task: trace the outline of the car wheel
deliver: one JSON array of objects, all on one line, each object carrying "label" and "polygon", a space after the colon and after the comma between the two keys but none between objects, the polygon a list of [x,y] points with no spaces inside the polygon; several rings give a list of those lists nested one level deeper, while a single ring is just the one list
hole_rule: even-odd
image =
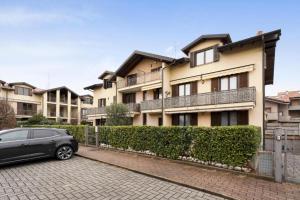
[{"label": "car wheel", "polygon": [[65,160],[70,159],[73,155],[73,150],[70,146],[64,145],[66,146],[62,146],[57,149],[56,153],[56,157],[60,160]]}]

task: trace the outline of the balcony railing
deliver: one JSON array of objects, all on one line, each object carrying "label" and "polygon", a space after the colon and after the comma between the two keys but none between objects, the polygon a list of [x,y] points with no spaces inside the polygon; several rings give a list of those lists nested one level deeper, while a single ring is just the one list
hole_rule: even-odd
[{"label": "balcony railing", "polygon": [[279,118],[279,113],[277,112],[274,112],[270,113],[266,113],[266,118],[268,121],[271,120],[276,120],[276,122]]},{"label": "balcony railing", "polygon": [[77,99],[71,99],[71,104],[73,105],[77,105],[78,102]]},{"label": "balcony railing", "polygon": [[292,110],[296,110],[294,111],[300,110],[300,105],[296,105],[294,106],[289,106],[289,108],[287,109]]},{"label": "balcony railing", "polygon": [[23,115],[32,116],[38,113],[37,112],[36,110],[18,110],[17,113],[17,115]]},{"label": "balcony railing", "polygon": [[161,71],[154,71],[156,72],[152,72],[146,73],[142,75],[137,75],[137,77],[132,78],[128,79],[126,78],[122,80],[117,81],[117,86],[120,90],[120,88],[125,88],[125,87],[137,85],[142,84],[153,81],[157,80],[161,80]]},{"label": "balcony railing", "polygon": [[136,103],[127,103],[129,104],[125,104],[128,108],[129,112],[140,112],[140,104]]},{"label": "balcony railing", "polygon": [[67,104],[67,97],[63,96],[61,97],[60,98],[60,103],[64,103]]},{"label": "balcony railing", "polygon": [[48,96],[48,102],[54,102],[55,104],[56,100],[56,97],[54,96]]},{"label": "balcony railing", "polygon": [[156,99],[154,100],[148,100],[141,102],[140,106],[141,110],[152,110],[161,109],[162,107],[162,99]]},{"label": "balcony railing", "polygon": [[[91,115],[102,114],[106,114],[106,107],[99,107],[95,108],[90,108],[86,109],[85,113],[83,113],[83,116]],[[135,103],[131,103],[127,104],[124,104],[128,107],[128,111],[131,112],[140,112],[140,105]]]},{"label": "balcony railing", "polygon": [[170,97],[165,99],[164,103],[164,107],[167,108],[189,107],[194,106],[212,105],[223,104],[239,103],[246,102],[255,102],[256,98],[256,92],[255,87],[250,87],[248,88],[243,88],[235,90],[222,91],[206,93],[202,93],[194,95],[186,96]]}]

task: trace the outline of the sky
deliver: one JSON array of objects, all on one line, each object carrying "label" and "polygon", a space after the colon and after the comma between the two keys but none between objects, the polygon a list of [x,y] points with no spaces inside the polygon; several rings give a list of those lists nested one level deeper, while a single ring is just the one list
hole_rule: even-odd
[{"label": "sky", "polygon": [[83,87],[100,82],[97,78],[104,70],[116,70],[129,55],[135,50],[145,51],[173,57],[179,57],[183,55],[180,49],[193,40],[203,34],[229,33],[234,41],[253,36],[260,30],[267,32],[277,29],[282,29],[281,39],[277,44],[276,52],[274,85],[266,87],[266,95],[276,95],[277,91],[300,90],[300,69],[297,52],[300,42],[300,1],[287,0],[283,1],[259,0],[244,1],[230,0],[225,1],[217,0],[212,1],[190,0],[82,0],[0,0],[0,79],[9,82],[27,82],[37,87],[45,89],[64,85],[80,94],[87,94]]}]

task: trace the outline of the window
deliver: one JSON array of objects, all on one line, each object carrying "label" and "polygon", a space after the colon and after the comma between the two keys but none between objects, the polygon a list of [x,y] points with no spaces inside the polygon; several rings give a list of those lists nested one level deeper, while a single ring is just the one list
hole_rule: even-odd
[{"label": "window", "polygon": [[230,89],[229,88],[228,81],[228,77],[225,77],[221,78],[221,91],[226,90]]},{"label": "window", "polygon": [[104,98],[100,98],[102,99],[98,99],[98,107],[105,107],[106,105],[106,99]]},{"label": "window", "polygon": [[238,124],[237,121],[237,113],[236,111],[232,111],[230,112],[222,112],[221,115],[221,125],[224,126],[232,125],[236,125]]},{"label": "window", "polygon": [[237,88],[237,76],[225,76],[227,77],[222,77],[220,82],[221,86],[220,89],[221,87],[221,91],[228,90],[238,89]]},{"label": "window", "polygon": [[179,85],[179,96],[187,96],[191,94],[191,90],[190,83],[186,84]]},{"label": "window", "polygon": [[151,72],[159,72],[160,71],[162,67],[161,66],[156,68],[151,69]]},{"label": "window", "polygon": [[159,117],[158,120],[158,125],[161,126],[162,126],[163,122],[162,121],[162,117]]},{"label": "window", "polygon": [[143,113],[143,125],[147,125],[147,114],[145,113]]},{"label": "window", "polygon": [[112,88],[112,82],[106,79],[104,79],[104,89],[111,88]]},{"label": "window", "polygon": [[127,104],[130,103],[135,103],[136,101],[136,97],[135,93],[126,93],[124,94],[123,95],[123,103]]},{"label": "window", "polygon": [[27,96],[32,96],[32,89],[23,87],[17,87],[16,85],[15,90],[15,94]]},{"label": "window", "polygon": [[18,131],[14,131],[2,134],[1,136],[0,134],[0,142],[15,141],[22,140],[26,140],[28,136],[28,130],[16,130]]},{"label": "window", "polygon": [[172,115],[172,125],[186,126],[197,125],[198,121],[197,113],[191,113],[187,114],[176,114]]},{"label": "window", "polygon": [[194,59],[195,59],[195,62],[196,66],[205,64],[209,63],[214,62],[214,50],[215,49],[211,48],[210,49],[198,51],[199,52],[195,52],[196,55]]},{"label": "window", "polygon": [[37,106],[36,104],[24,103],[18,102],[17,105],[17,115],[33,115],[37,113]]},{"label": "window", "polygon": [[199,52],[201,53],[197,53],[196,56],[196,65],[203,65],[205,63],[204,58],[204,52]]},{"label": "window", "polygon": [[143,91],[143,101],[147,100],[146,99],[147,93],[147,91]]},{"label": "window", "polygon": [[45,130],[41,129],[39,130],[33,130],[32,137],[32,139],[43,138],[50,137],[52,137],[58,134],[54,131],[50,130]]},{"label": "window", "polygon": [[130,74],[132,75],[128,75],[127,78],[127,86],[136,85],[137,83],[137,74]]},{"label": "window", "polygon": [[210,49],[206,51],[205,54],[205,63],[210,63],[214,61],[214,50],[212,49]]},{"label": "window", "polygon": [[246,110],[242,111],[232,111],[216,112],[212,112],[211,115],[211,125],[214,126],[222,126],[241,125],[248,125],[248,111]]},{"label": "window", "polygon": [[153,99],[162,99],[162,88],[159,88],[154,90],[154,94],[152,95],[154,95]]}]

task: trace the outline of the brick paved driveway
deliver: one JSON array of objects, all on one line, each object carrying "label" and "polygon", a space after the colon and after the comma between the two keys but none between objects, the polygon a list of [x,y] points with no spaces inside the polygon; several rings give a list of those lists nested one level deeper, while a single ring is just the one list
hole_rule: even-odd
[{"label": "brick paved driveway", "polygon": [[0,199],[90,199],[177,199],[202,199],[213,200],[222,198],[181,186],[139,174],[119,168],[104,164],[98,162],[75,156],[73,159],[65,161],[47,160],[30,163],[9,166],[0,168]]}]

